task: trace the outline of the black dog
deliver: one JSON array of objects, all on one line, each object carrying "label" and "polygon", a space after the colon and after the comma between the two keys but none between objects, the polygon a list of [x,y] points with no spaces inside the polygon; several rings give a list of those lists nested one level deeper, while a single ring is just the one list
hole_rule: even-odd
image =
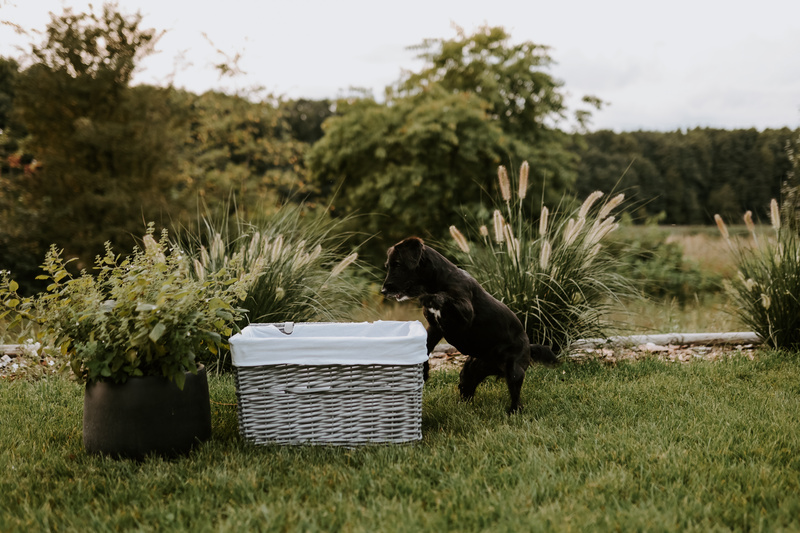
[{"label": "black dog", "polygon": [[[387,264],[388,273],[380,293],[400,301],[418,297],[429,325],[427,332],[427,349],[429,354],[443,337],[468,358],[460,374],[459,391],[464,400],[472,398],[478,385],[491,375],[505,377],[511,399],[510,413],[520,409],[519,399],[524,376],[532,358],[549,362],[558,362],[549,346],[531,345],[519,319],[509,308],[486,292],[475,279],[415,237],[410,237],[389,248]],[[428,365],[426,361],[424,371],[427,380]]]}]

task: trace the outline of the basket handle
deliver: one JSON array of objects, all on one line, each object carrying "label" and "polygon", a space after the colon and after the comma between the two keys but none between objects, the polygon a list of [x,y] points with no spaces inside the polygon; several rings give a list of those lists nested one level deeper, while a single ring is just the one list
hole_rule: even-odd
[{"label": "basket handle", "polygon": [[251,323],[250,326],[263,326],[268,325],[273,326],[276,328],[282,333],[289,335],[293,332],[294,328],[294,322],[289,321],[281,323]]}]

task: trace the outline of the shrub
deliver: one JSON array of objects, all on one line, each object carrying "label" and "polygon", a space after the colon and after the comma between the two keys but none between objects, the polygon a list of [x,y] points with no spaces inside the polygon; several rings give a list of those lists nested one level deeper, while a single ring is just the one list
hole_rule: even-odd
[{"label": "shrub", "polygon": [[541,207],[538,221],[531,220],[523,205],[526,198],[529,168],[524,162],[519,173],[516,194],[512,194],[511,183],[505,168],[501,167],[498,174],[501,200],[492,214],[491,232],[485,224],[478,227],[476,236],[473,228],[470,241],[453,225],[450,230],[458,246],[460,261],[490,293],[503,302],[520,318],[532,342],[551,345],[556,352],[568,347],[572,341],[582,338],[608,335],[613,326],[607,319],[607,311],[620,294],[632,294],[632,286],[616,270],[616,260],[605,250],[607,236],[619,227],[611,213],[624,199],[624,195],[618,195],[603,203],[598,203],[604,194],[599,191],[592,193],[578,209],[566,209],[566,199],[551,213],[547,207]]},{"label": "shrub", "polygon": [[725,284],[734,305],[734,311],[745,325],[751,328],[770,346],[775,348],[800,349],[800,237],[793,229],[781,224],[781,212],[777,201],[773,199],[771,203],[771,221],[775,234],[757,236],[750,211],[746,213],[744,218],[752,240],[749,246],[738,239],[732,239],[721,217],[715,214],[718,227],[730,246],[738,269],[737,276]]}]

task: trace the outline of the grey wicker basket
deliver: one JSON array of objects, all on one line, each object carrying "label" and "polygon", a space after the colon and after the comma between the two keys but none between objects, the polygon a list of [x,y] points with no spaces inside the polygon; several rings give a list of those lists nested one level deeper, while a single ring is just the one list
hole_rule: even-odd
[{"label": "grey wicker basket", "polygon": [[421,423],[423,379],[421,366],[427,358],[424,327],[418,322],[378,322],[359,324],[260,324],[248,326],[240,335],[230,338],[236,374],[239,428],[243,438],[256,444],[318,444],[347,445],[406,443],[422,439]]}]

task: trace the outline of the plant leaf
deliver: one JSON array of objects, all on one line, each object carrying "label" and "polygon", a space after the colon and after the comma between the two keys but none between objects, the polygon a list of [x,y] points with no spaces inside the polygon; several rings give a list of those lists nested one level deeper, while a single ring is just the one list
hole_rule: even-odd
[{"label": "plant leaf", "polygon": [[150,332],[148,336],[153,343],[157,343],[159,339],[164,333],[166,330],[166,326],[163,322],[159,322]]},{"label": "plant leaf", "polygon": [[174,375],[174,380],[176,384],[180,390],[183,390],[185,382],[186,377],[184,372],[180,371]]}]

